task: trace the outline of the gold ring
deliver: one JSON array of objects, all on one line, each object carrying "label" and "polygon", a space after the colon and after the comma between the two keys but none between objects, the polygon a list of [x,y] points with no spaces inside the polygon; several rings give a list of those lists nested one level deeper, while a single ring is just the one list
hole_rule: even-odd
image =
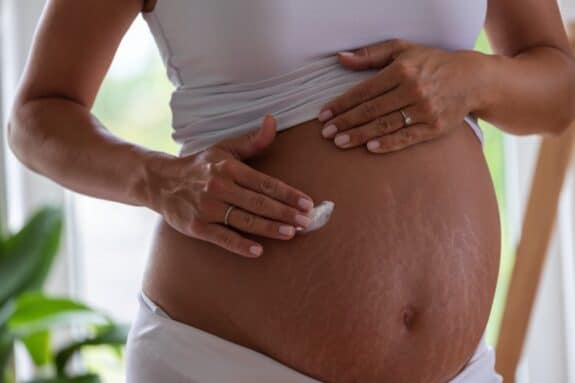
[{"label": "gold ring", "polygon": [[227,227],[229,225],[228,220],[229,215],[231,211],[235,206],[234,205],[230,205],[226,210],[224,218],[224,223]]}]

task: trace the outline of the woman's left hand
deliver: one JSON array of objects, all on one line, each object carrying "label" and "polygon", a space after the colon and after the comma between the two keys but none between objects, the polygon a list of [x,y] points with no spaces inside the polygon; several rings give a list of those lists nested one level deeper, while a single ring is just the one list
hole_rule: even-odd
[{"label": "woman's left hand", "polygon": [[[323,137],[333,139],[337,146],[346,149],[366,144],[369,151],[376,153],[384,153],[402,149],[415,144],[442,136],[460,125],[464,118],[474,107],[474,93],[480,83],[475,74],[476,56],[477,52],[466,50],[448,51],[421,45],[401,39],[394,39],[357,49],[352,56],[338,53],[340,62],[347,68],[352,70],[381,69],[376,74],[325,104],[321,109],[318,119],[325,123],[322,132]],[[400,111],[405,112],[406,122]]]}]

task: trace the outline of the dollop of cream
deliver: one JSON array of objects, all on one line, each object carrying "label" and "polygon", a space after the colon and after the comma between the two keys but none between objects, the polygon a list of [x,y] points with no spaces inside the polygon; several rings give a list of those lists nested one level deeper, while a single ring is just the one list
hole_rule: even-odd
[{"label": "dollop of cream", "polygon": [[327,224],[331,216],[335,206],[335,202],[324,200],[313,208],[310,214],[310,217],[312,221],[308,227],[304,228],[298,228],[296,231],[297,234],[302,234],[319,229],[320,228]]}]

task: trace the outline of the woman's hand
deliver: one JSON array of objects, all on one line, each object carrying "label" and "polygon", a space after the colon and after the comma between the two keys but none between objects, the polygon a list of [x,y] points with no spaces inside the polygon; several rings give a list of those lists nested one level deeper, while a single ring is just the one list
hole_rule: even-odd
[{"label": "woman's hand", "polygon": [[[475,71],[477,65],[473,51],[447,51],[426,46],[399,39],[395,39],[360,48],[351,54],[338,52],[339,60],[346,68],[354,70],[381,69],[366,81],[356,85],[343,94],[325,104],[321,109],[318,119],[325,123],[321,133],[324,137],[332,139],[337,146],[347,149],[365,144],[370,152],[383,153],[397,150],[441,136],[460,125],[464,118],[474,107],[472,98],[473,88],[479,85]],[[400,110],[408,117],[407,126]]]},{"label": "woman's hand", "polygon": [[286,240],[293,238],[296,226],[306,227],[310,222],[309,213],[313,207],[313,200],[304,193],[279,180],[257,171],[246,164],[241,160],[254,156],[272,143],[276,133],[276,121],[271,115],[267,115],[260,129],[234,138],[222,141],[203,151],[191,156],[154,159],[147,169],[151,169],[148,181],[150,185],[150,207],[162,215],[173,228],[186,235],[213,243],[235,253],[248,257],[258,257],[263,250],[261,245],[246,238],[223,224],[226,211],[230,205],[235,205],[228,217],[228,225],[243,232],[256,234],[266,237]]}]

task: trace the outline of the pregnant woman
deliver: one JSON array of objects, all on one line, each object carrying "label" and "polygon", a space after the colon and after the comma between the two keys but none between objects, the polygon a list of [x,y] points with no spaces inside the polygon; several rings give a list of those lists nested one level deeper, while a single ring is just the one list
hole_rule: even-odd
[{"label": "pregnant woman", "polygon": [[[151,209],[160,215],[140,298],[141,308],[128,338],[128,382],[274,383],[335,382],[500,382],[493,366],[494,352],[483,339],[498,274],[500,239],[498,214],[493,188],[482,151],[482,136],[476,118],[484,119],[513,134],[560,133],[575,116],[575,65],[555,1],[495,0],[284,0],[280,1],[168,0],[50,0],[45,9],[10,121],[10,145],[25,165],[76,192]],[[178,156],[152,151],[116,138],[89,111],[121,38],[137,14],[143,13],[162,55],[175,90],[172,97],[174,139],[183,145]],[[475,41],[484,25],[495,53],[490,55],[472,51]]]}]

